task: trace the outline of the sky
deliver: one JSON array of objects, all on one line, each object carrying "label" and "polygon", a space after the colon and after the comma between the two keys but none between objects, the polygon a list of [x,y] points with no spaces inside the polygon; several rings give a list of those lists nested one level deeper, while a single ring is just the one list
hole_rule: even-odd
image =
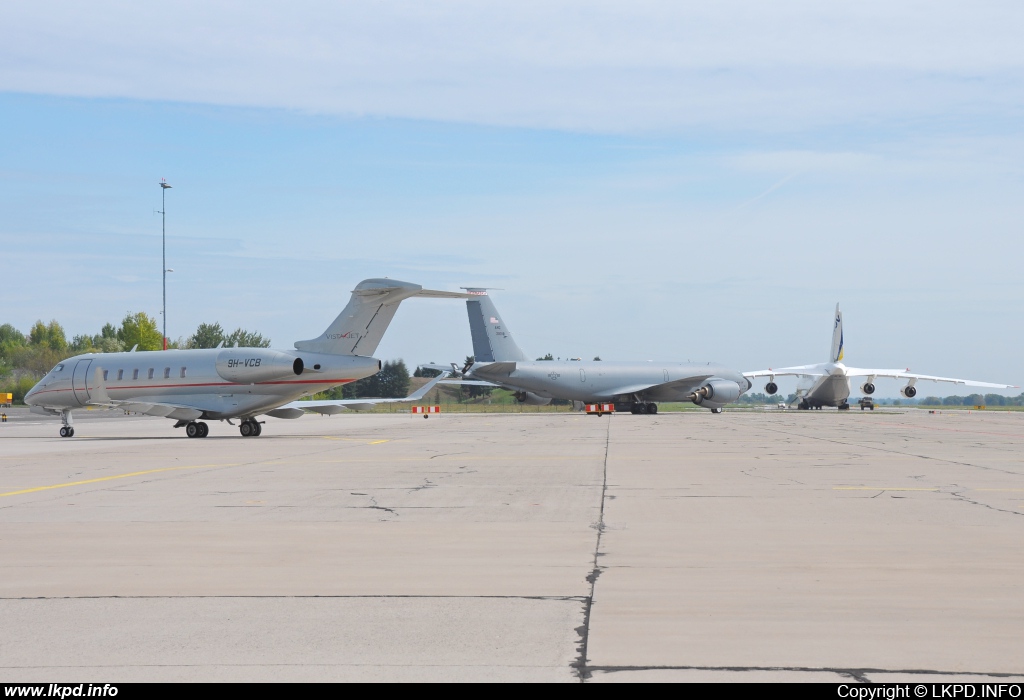
[{"label": "sky", "polygon": [[[11,0],[0,5],[0,319],[26,331],[36,319],[57,319],[70,334],[91,333],[133,311],[161,314],[161,178],[167,179],[167,333],[187,337],[202,321],[259,331],[281,348],[323,332],[364,277],[393,277],[438,289],[485,285],[526,354],[625,360],[714,360],[744,371],[827,360],[835,303],[844,313],[847,364],[1024,385],[1019,349],[1024,345],[1024,43],[1024,6],[1011,2],[717,2],[293,2],[78,3]],[[376,355],[409,363],[459,361],[472,352],[464,305],[454,300],[405,301]],[[925,394],[966,393],[963,388],[923,385]],[[890,381],[878,393],[896,395]]]}]

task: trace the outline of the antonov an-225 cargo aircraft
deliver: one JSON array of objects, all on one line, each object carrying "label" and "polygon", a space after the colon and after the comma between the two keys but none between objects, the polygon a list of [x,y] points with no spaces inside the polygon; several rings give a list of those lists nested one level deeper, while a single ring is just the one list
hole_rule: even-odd
[{"label": "antonov an-225 cargo aircraft", "polygon": [[847,400],[851,393],[851,378],[864,378],[860,390],[866,395],[874,394],[876,377],[901,379],[907,382],[900,390],[902,397],[913,398],[917,393],[916,382],[923,381],[950,383],[983,388],[1004,389],[1014,389],[1018,386],[912,373],[907,369],[870,369],[849,367],[843,364],[844,344],[842,314],[837,303],[835,312],[833,334],[829,362],[809,365],[762,370],[744,373],[748,379],[769,377],[765,390],[770,396],[778,391],[775,376],[798,376],[804,384],[797,389],[798,410],[820,409],[824,406],[834,406],[841,410],[848,410],[850,406]]},{"label": "antonov an-225 cargo aircraft", "polygon": [[77,355],[58,364],[24,397],[33,412],[62,418],[61,437],[73,437],[72,411],[88,407],[116,408],[176,420],[175,427],[184,427],[188,437],[206,437],[209,427],[201,420],[241,419],[239,429],[242,436],[259,436],[263,430],[256,416],[267,415],[279,418],[299,418],[306,409],[326,414],[383,401],[418,400],[432,384],[405,399],[371,399],[304,401],[296,400],[379,372],[382,363],[372,356],[402,300],[415,296],[466,299],[466,294],[422,289],[420,285],[388,279],[367,279],[357,285],[347,306],[320,337],[294,343],[294,349],[282,350],[263,348],[223,348]]}]

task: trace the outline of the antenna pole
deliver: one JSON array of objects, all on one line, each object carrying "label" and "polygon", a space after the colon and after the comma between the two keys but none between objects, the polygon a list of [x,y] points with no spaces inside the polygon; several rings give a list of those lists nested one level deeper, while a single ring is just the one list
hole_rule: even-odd
[{"label": "antenna pole", "polygon": [[165,200],[166,190],[172,188],[163,178],[160,183],[162,190],[162,208],[161,212],[162,218],[162,275],[163,297],[163,329],[162,333],[163,339],[163,350],[167,351],[167,334],[166,323],[167,319],[166,310],[166,276],[167,272],[166,261],[166,211]]}]

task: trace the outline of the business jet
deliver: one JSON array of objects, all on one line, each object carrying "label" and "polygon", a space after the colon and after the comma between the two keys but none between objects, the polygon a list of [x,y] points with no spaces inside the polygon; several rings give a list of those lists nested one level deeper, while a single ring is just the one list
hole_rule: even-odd
[{"label": "business jet", "polygon": [[24,396],[33,413],[61,417],[60,437],[74,437],[73,411],[91,407],[111,408],[172,419],[191,438],[207,437],[210,428],[203,420],[239,421],[239,433],[244,437],[260,436],[263,424],[256,417],[298,418],[308,410],[326,414],[388,401],[416,400],[427,392],[422,389],[406,399],[366,399],[306,401],[297,400],[379,372],[383,364],[372,356],[402,300],[412,297],[467,298],[466,294],[422,289],[421,285],[386,279],[367,279],[357,284],[346,307],[318,338],[294,342],[294,349],[246,348],[242,347],[141,352],[91,353],[75,356],[59,363]]},{"label": "business jet", "polygon": [[636,414],[657,414],[659,402],[691,401],[716,413],[721,413],[724,406],[737,400],[752,384],[740,372],[713,363],[581,361],[528,361],[501,319],[485,288],[466,288],[468,295],[467,308],[474,352],[474,362],[461,371],[466,383],[477,381],[513,390],[517,401],[529,405],[547,405],[554,399],[565,399],[587,403],[613,402]]},{"label": "business jet", "polygon": [[749,379],[769,377],[764,391],[771,396],[779,390],[774,378],[781,376],[797,376],[806,384],[798,389],[798,410],[820,409],[824,406],[834,406],[841,410],[850,409],[847,399],[851,394],[851,378],[864,378],[859,390],[868,396],[874,393],[876,378],[896,378],[907,382],[900,390],[900,395],[910,399],[917,395],[916,383],[920,381],[943,382],[975,387],[998,389],[1009,389],[1020,388],[1015,386],[911,373],[908,369],[868,369],[849,367],[842,363],[844,356],[844,342],[841,312],[837,303],[835,314],[831,349],[828,362],[816,364],[746,372],[743,376]]}]

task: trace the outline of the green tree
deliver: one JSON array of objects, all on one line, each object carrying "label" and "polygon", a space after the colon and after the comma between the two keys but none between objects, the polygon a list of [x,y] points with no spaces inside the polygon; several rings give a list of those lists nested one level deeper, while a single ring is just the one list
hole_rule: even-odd
[{"label": "green tree", "polygon": [[26,345],[26,339],[23,334],[10,324],[5,324],[0,327],[0,362],[10,365],[11,358],[15,350]]},{"label": "green tree", "polygon": [[194,334],[187,339],[187,348],[216,348],[220,343],[226,339],[223,329],[219,323],[201,323]]},{"label": "green tree", "polygon": [[123,320],[121,326],[117,331],[117,338],[126,349],[130,349],[137,344],[139,351],[161,350],[163,346],[162,332],[158,329],[156,321],[143,311],[134,314],[128,313]]},{"label": "green tree", "polygon": [[256,332],[251,332],[238,328],[225,338],[225,347],[232,347],[236,345],[239,347],[270,347],[271,341],[269,338],[265,338],[260,334]]},{"label": "green tree", "polygon": [[552,361],[555,359],[553,355],[551,353],[547,353],[545,356],[537,358],[537,361]]},{"label": "green tree", "polygon": [[595,356],[594,359],[594,361],[601,361],[601,360],[600,356]]},{"label": "green tree", "polygon": [[[410,377],[406,366],[403,360],[386,361],[381,370],[376,374],[342,386],[342,398],[403,398],[409,394]],[[338,391],[334,390],[335,396]]]},{"label": "green tree", "polygon": [[[414,377],[418,377],[431,378],[438,376],[442,372],[439,370],[422,367],[417,367],[413,374]],[[428,364],[436,364],[432,362]]]},{"label": "green tree", "polygon": [[52,320],[47,326],[39,319],[30,331],[29,340],[30,345],[47,348],[57,351],[63,351],[67,349],[67,342],[64,330],[56,320]]}]

